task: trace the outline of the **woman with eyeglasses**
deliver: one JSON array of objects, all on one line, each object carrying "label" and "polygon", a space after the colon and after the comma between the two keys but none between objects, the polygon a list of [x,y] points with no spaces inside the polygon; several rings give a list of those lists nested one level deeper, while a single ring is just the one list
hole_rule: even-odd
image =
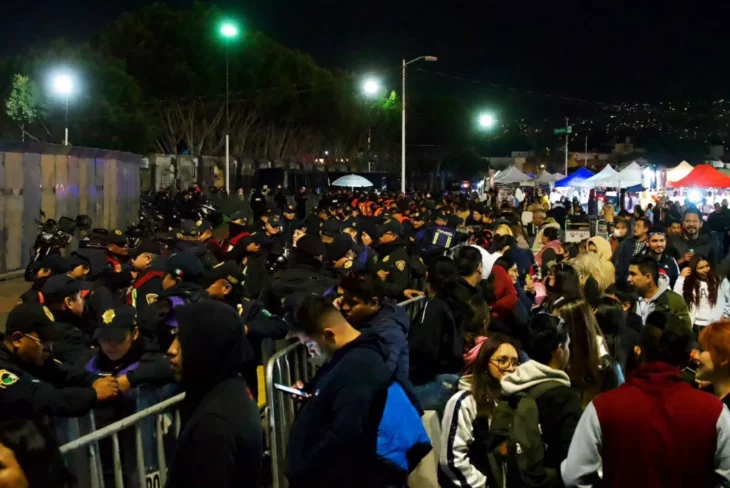
[{"label": "woman with eyeglasses", "polygon": [[514,371],[518,364],[518,351],[512,339],[502,334],[490,334],[483,344],[474,365],[473,374],[460,378],[458,392],[450,398],[447,404],[442,422],[442,438],[440,458],[439,483],[441,487],[486,486],[488,466],[486,442],[492,416],[501,392],[500,382],[503,376]]}]

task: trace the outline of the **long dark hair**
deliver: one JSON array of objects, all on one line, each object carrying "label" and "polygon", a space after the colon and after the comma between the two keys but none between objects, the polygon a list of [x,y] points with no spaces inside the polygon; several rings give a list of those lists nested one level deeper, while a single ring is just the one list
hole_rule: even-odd
[{"label": "long dark hair", "polygon": [[42,431],[32,421],[25,419],[17,419],[0,423],[0,443],[12,450],[19,465],[29,483],[29,488],[71,488],[76,486],[76,480],[65,465],[57,444],[53,438]]},{"label": "long dark hair", "polygon": [[697,275],[697,267],[701,261],[706,261],[710,267],[706,280],[708,288],[708,300],[711,306],[715,307],[717,300],[717,296],[720,283],[720,279],[713,268],[710,262],[705,256],[697,254],[690,261],[689,265],[692,272],[685,280],[683,288],[683,298],[687,304],[694,303],[695,306],[699,306],[701,297],[700,288],[700,280]]},{"label": "long dark hair", "polygon": [[590,386],[601,386],[601,360],[599,356],[599,340],[601,333],[593,313],[588,304],[582,299],[572,299],[558,303],[554,311],[566,322],[570,338],[570,356],[568,373],[573,387],[582,390]]},{"label": "long dark hair", "polygon": [[469,302],[472,312],[471,319],[464,323],[464,345],[465,349],[471,349],[475,344],[477,337],[486,336],[490,321],[490,309],[488,304],[481,294],[477,294],[471,298]]},{"label": "long dark hair", "polygon": [[457,267],[453,260],[445,256],[438,256],[430,260],[427,269],[427,282],[434,290],[437,296],[446,301],[456,318],[458,325],[462,325],[469,321],[473,313],[471,308],[468,303],[468,293],[464,287],[458,283],[459,274]]},{"label": "long dark hair", "polygon": [[519,351],[513,339],[506,335],[494,333],[489,335],[487,339],[483,342],[476,360],[474,364],[474,372],[472,378],[472,394],[476,400],[477,408],[477,417],[491,418],[496,402],[500,395],[501,391],[500,382],[489,373],[489,366],[492,355],[498,350],[501,345],[506,343],[512,345]]},{"label": "long dark hair", "polygon": [[617,360],[621,366],[625,368],[627,359],[627,353],[626,346],[622,343],[621,332],[626,326],[625,316],[622,305],[620,302],[612,297],[604,296],[600,301],[596,310],[595,315],[598,324],[603,334],[606,341],[610,356]]}]

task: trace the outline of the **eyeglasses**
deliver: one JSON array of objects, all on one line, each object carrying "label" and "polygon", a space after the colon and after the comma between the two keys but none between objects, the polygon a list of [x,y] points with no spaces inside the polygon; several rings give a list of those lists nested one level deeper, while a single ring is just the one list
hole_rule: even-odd
[{"label": "eyeglasses", "polygon": [[494,364],[501,370],[506,370],[516,368],[520,363],[518,359],[506,357],[507,356],[503,356],[495,359],[491,359],[490,362]]},{"label": "eyeglasses", "polygon": [[50,349],[52,343],[49,341],[44,341],[38,338],[28,334],[23,334],[23,337],[24,336],[31,339],[37,343],[38,344],[45,348]]}]

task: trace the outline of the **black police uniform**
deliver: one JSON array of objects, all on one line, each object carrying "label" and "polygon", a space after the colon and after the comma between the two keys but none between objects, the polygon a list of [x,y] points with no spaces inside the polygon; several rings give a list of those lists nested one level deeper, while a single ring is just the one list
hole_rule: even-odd
[{"label": "black police uniform", "polygon": [[306,216],[306,204],[307,198],[306,194],[300,191],[295,197],[296,207],[296,215],[298,220],[304,220]]},{"label": "black police uniform", "polygon": [[252,196],[250,201],[251,209],[253,213],[255,222],[258,222],[262,216],[266,213],[267,205],[267,201],[265,195],[258,189]]},{"label": "black police uniform", "polygon": [[303,292],[324,295],[338,283],[324,272],[322,263],[315,256],[324,256],[326,252],[324,245],[317,237],[307,234],[298,241],[296,248],[292,250],[290,261],[286,269],[274,275],[270,285],[262,292],[260,300],[271,313],[283,315],[283,301],[290,294]]},{"label": "black police uniform", "polygon": [[404,290],[408,288],[410,283],[410,257],[406,249],[405,243],[402,237],[404,234],[402,225],[398,222],[394,220],[390,220],[378,227],[379,234],[382,235],[387,232],[392,232],[399,236],[395,241],[387,244],[380,244],[375,247],[379,257],[379,260],[376,266],[376,270],[384,270],[390,272],[383,284],[387,296],[397,300],[404,298],[403,294]]},{"label": "black police uniform", "polygon": [[[26,364],[4,343],[0,343],[0,420],[9,420],[23,418],[44,421],[47,416],[71,417],[84,415],[95,406],[97,398],[95,390],[91,386],[99,377],[77,368],[72,368],[58,362],[51,356],[41,367]],[[41,340],[53,340],[53,317],[46,307],[36,304],[25,304],[17,307],[9,314],[7,322],[7,334],[18,332],[25,334],[37,332]]]}]

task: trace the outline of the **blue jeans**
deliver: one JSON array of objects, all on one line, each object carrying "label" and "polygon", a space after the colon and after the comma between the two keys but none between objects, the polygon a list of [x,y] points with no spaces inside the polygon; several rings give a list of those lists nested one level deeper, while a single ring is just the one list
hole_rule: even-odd
[{"label": "blue jeans", "polygon": [[446,404],[455,391],[460,377],[458,374],[439,374],[431,381],[422,385],[414,385],[414,391],[420,403],[423,410],[436,410],[441,419]]}]

